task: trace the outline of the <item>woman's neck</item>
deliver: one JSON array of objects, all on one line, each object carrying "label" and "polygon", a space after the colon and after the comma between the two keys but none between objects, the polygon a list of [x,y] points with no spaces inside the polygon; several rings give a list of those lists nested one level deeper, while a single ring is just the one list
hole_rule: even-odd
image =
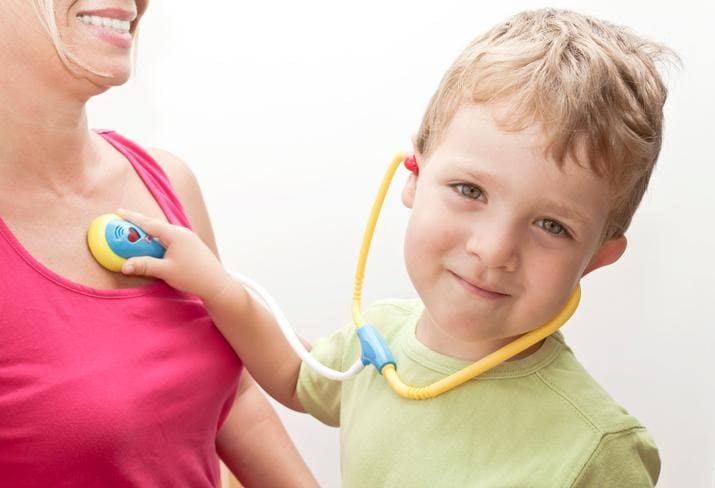
[{"label": "woman's neck", "polygon": [[[23,27],[27,31],[22,34],[30,39],[27,44],[19,42],[24,37],[17,34],[9,37],[9,43],[0,49],[0,63],[3,73],[0,79],[0,105],[2,112],[0,119],[0,183],[4,186],[9,180],[14,186],[33,184],[58,192],[71,191],[81,186],[82,182],[87,180],[86,173],[98,156],[97,141],[88,130],[86,103],[93,96],[105,91],[107,87],[97,85],[88,79],[83,78],[80,72],[75,73],[62,62],[39,25],[33,28]],[[6,16],[0,27],[7,29],[18,29],[24,18],[9,20],[13,16]]]},{"label": "woman's neck", "polygon": [[11,182],[17,188],[31,188],[39,186],[58,194],[75,191],[82,187],[92,169],[91,164],[97,161],[98,150],[89,131],[85,106],[86,100],[60,93],[56,90],[38,90],[28,79],[22,83],[0,82],[0,104],[3,108],[3,115],[0,119],[0,181]]}]

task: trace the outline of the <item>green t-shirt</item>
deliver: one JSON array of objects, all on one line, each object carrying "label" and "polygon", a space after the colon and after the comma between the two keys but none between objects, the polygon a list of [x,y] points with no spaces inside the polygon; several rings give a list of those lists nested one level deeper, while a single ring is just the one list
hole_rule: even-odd
[{"label": "green t-shirt", "polygon": [[[660,460],[654,441],[642,425],[615,402],[577,362],[559,332],[546,339],[537,351],[525,358],[504,363],[482,375],[436,398],[424,401],[406,400],[396,395],[372,367],[344,383],[328,380],[302,365],[298,386],[299,398],[306,411],[329,426],[341,426],[341,462],[343,485],[348,488],[407,487],[530,487],[652,487],[658,479]],[[415,339],[415,326],[424,306],[417,300],[392,300],[379,302],[365,310],[365,320],[380,330],[393,352],[401,379],[412,386],[424,386],[470,364],[432,351]],[[359,342],[351,325],[314,344],[313,354],[325,364],[339,370],[346,370],[359,357]]]}]

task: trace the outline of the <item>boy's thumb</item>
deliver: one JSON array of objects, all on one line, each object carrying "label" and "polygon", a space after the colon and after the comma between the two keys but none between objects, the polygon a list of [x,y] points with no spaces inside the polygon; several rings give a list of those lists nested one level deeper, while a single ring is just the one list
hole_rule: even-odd
[{"label": "boy's thumb", "polygon": [[126,275],[147,276],[162,278],[161,274],[162,266],[162,259],[146,256],[138,257],[131,258],[124,262],[121,269],[122,273]]}]

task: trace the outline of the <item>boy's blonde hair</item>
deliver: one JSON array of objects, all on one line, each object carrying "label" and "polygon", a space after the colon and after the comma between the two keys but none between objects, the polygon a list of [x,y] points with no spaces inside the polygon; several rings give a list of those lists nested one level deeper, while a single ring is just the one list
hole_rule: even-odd
[{"label": "boy's blonde hair", "polygon": [[656,61],[678,58],[664,46],[644,40],[625,28],[569,11],[547,9],[520,13],[471,42],[448,70],[428,106],[416,139],[416,149],[426,157],[432,151],[459,108],[468,104],[487,103],[506,104],[510,110],[506,119],[498,121],[510,130],[521,130],[534,123],[540,124],[545,133],[544,150],[561,166],[568,157],[606,179],[611,193],[612,205],[604,233],[604,240],[620,236],[625,232],[644,193],[661,147],[664,105],[667,90],[656,68]]}]

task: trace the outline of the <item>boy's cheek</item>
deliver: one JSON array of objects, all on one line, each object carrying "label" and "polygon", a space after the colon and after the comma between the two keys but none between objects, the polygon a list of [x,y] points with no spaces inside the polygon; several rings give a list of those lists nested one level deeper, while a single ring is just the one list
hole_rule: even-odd
[{"label": "boy's cheek", "polygon": [[451,243],[456,239],[456,231],[455,226],[441,224],[441,225],[436,224],[432,218],[429,222],[416,218],[409,221],[405,237],[405,254],[407,258],[417,262],[416,264],[425,264],[439,261],[443,254],[447,252]]},{"label": "boy's cheek", "polygon": [[409,176],[409,177],[403,188],[401,196],[402,202],[407,208],[412,209],[414,204],[415,194],[416,196],[417,176],[413,174]]}]

